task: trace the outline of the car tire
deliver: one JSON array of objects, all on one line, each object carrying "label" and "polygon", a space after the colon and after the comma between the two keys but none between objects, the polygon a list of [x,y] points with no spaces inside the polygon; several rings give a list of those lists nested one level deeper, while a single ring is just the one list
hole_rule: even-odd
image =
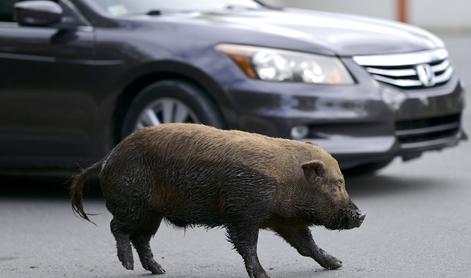
[{"label": "car tire", "polygon": [[392,161],[393,160],[385,160],[387,161],[382,161],[369,163],[360,165],[350,168],[343,170],[343,173],[348,176],[357,176],[368,175],[372,175],[379,170],[384,168],[389,165]]},{"label": "car tire", "polygon": [[[141,115],[154,103],[159,103],[159,101],[167,101],[171,100],[184,106],[188,109],[189,113],[197,119],[196,123],[199,123],[220,128],[226,128],[221,115],[211,100],[207,97],[203,91],[196,86],[187,82],[176,80],[166,80],[156,82],[144,88],[132,101],[124,118],[121,131],[121,139],[135,131]],[[166,121],[170,123],[175,121]]]}]

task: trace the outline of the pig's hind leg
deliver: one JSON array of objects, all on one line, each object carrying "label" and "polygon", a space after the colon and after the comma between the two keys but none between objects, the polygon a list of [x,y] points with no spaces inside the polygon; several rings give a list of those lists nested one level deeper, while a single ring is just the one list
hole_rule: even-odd
[{"label": "pig's hind leg", "polygon": [[154,235],[157,231],[160,225],[162,218],[160,215],[156,215],[153,213],[148,213],[143,222],[137,230],[133,232],[131,236],[131,240],[139,256],[143,268],[155,274],[164,274],[165,270],[154,260],[151,248],[150,247],[150,240]]},{"label": "pig's hind leg", "polygon": [[278,228],[274,230],[303,256],[311,257],[323,267],[331,270],[340,268],[342,266],[342,262],[336,258],[326,252],[322,249],[317,246],[312,237],[312,235],[308,227],[298,229],[292,228]]},{"label": "pig's hind leg", "polygon": [[111,231],[116,240],[117,252],[118,258],[124,267],[129,270],[133,270],[133,257],[130,239],[130,234],[126,231],[125,226],[114,218],[113,219],[110,224]]}]

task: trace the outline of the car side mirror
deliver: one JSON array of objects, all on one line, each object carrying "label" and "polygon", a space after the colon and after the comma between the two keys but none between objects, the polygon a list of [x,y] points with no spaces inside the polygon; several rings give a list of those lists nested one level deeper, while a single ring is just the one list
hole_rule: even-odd
[{"label": "car side mirror", "polygon": [[40,27],[50,26],[61,22],[63,15],[63,10],[57,3],[50,1],[42,0],[44,1],[25,1],[19,2],[14,5],[16,21],[17,21],[19,25],[26,26],[42,26]]}]

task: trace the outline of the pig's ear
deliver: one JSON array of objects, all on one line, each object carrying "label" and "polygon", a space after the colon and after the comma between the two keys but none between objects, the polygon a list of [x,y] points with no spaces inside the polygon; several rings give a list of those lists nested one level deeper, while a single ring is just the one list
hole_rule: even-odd
[{"label": "pig's ear", "polygon": [[313,160],[302,164],[302,168],[304,172],[305,178],[310,182],[314,181],[315,177],[322,176],[324,176],[326,171],[325,165],[322,161],[318,160]]}]

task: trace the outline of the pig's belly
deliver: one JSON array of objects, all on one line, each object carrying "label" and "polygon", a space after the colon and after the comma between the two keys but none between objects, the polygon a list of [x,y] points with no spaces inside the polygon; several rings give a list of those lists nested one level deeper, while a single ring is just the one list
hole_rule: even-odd
[{"label": "pig's belly", "polygon": [[219,226],[223,224],[223,219],[222,215],[214,209],[205,207],[188,205],[176,207],[164,215],[165,219],[176,226],[180,227],[195,226],[201,225],[211,227]]},{"label": "pig's belly", "polygon": [[184,227],[194,225],[202,225],[212,227],[223,225],[223,201],[218,195],[218,190],[214,190],[214,188],[206,188],[203,186],[194,186],[192,187],[187,187],[185,191],[180,193],[178,191],[173,202],[166,204],[167,209],[163,213],[166,220],[175,225],[180,227]]}]

